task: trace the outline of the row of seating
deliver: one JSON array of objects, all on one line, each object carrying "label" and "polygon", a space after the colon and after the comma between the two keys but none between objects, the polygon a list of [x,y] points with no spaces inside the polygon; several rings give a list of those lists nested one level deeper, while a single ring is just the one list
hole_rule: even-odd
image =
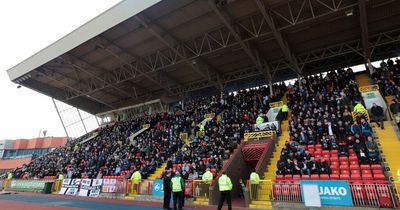
[{"label": "row of seating", "polygon": [[359,173],[349,174],[351,173],[347,173],[333,174],[333,173],[329,175],[328,174],[324,174],[300,175],[277,175],[276,178],[276,182],[286,181],[293,182],[298,181],[302,179],[303,180],[387,180],[383,173],[378,173],[374,174],[370,173],[365,173],[361,174]]}]

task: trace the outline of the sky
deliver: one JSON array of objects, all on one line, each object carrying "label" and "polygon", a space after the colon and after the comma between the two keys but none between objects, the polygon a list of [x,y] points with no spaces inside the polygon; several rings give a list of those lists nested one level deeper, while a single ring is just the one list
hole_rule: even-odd
[{"label": "sky", "polygon": [[11,82],[6,71],[8,69],[49,45],[121,1],[119,0],[37,0],[33,1],[27,0],[8,0],[0,2],[0,92],[0,139],[7,139],[30,138],[38,137],[41,130],[47,130],[47,136],[66,136],[51,98],[39,93],[24,87],[17,89],[17,84]]}]

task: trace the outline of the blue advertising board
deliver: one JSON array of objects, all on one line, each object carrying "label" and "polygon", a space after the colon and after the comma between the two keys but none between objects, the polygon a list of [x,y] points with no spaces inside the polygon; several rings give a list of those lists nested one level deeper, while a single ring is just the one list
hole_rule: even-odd
[{"label": "blue advertising board", "polygon": [[[301,180],[300,183],[301,185],[306,184],[316,184],[318,185],[321,202],[322,205],[326,205],[347,206],[353,206],[352,197],[348,181],[344,180]],[[301,187],[302,191],[302,196],[305,196],[304,195],[303,191],[303,187]],[[305,200],[304,197],[303,197],[303,201]]]},{"label": "blue advertising board", "polygon": [[153,185],[152,194],[154,196],[163,196],[164,194],[163,184],[163,180],[161,179],[157,179],[153,181]]}]

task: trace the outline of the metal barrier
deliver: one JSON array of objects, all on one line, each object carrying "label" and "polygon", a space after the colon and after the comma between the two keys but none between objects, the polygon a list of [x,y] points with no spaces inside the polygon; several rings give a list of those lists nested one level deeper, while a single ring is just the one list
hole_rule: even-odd
[{"label": "metal barrier", "polygon": [[52,192],[57,193],[61,190],[63,180],[56,179],[58,180],[54,180],[56,181],[54,182]]},{"label": "metal barrier", "polygon": [[277,131],[268,130],[270,131],[265,131],[255,132],[245,133],[244,136],[244,141],[248,141],[250,139],[257,139],[262,138],[269,137],[273,136],[276,132]]},{"label": "metal barrier", "polygon": [[296,202],[302,202],[301,188],[299,183],[274,183],[273,186],[273,194],[275,198],[275,201]]},{"label": "metal barrier", "polygon": [[140,187],[141,183],[135,183],[134,181],[130,180],[128,180],[128,184],[126,186],[126,193],[130,196],[139,194],[140,190]]},{"label": "metal barrier", "polygon": [[270,201],[274,200],[273,188],[273,184],[272,180],[260,180],[258,184],[251,184],[249,181],[248,183],[250,194],[250,200],[253,201]]},{"label": "metal barrier", "polygon": [[379,90],[379,86],[377,85],[369,85],[367,86],[363,86],[359,87],[359,91],[362,93],[366,92],[377,91]]},{"label": "metal barrier", "polygon": [[180,133],[180,139],[184,141],[187,145],[190,145],[190,139],[188,137],[188,133]]},{"label": "metal barrier", "polygon": [[192,194],[195,199],[199,198],[208,199],[209,197],[209,189],[211,182],[209,182],[202,180],[193,180],[193,184],[192,188],[193,190]]},{"label": "metal barrier", "polygon": [[10,183],[11,179],[4,179],[3,186],[3,190],[7,190],[10,186]]},{"label": "metal barrier", "polygon": [[145,124],[144,123],[143,128],[149,128],[150,126],[150,124]]},{"label": "metal barrier", "polygon": [[362,117],[366,119],[367,122],[370,122],[370,119],[369,114],[367,109],[365,109],[365,110],[357,112],[354,112],[353,110],[352,114],[353,120],[357,120],[356,119],[359,113],[360,114],[361,114]]},{"label": "metal barrier", "polygon": [[273,102],[269,103],[269,107],[272,108],[279,107],[283,106],[283,101],[276,101],[278,102]]},{"label": "metal barrier", "polygon": [[398,199],[396,197],[396,190],[392,184],[350,184],[351,193],[352,193],[353,202],[354,206],[376,207],[379,208],[395,208],[399,207],[398,203]]}]

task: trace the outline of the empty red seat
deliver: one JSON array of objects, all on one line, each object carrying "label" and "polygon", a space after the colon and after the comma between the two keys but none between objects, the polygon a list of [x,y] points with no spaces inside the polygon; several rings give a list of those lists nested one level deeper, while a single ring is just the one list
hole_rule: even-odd
[{"label": "empty red seat", "polygon": [[381,170],[372,170],[372,171],[374,175],[377,174],[383,174],[383,171]]},{"label": "empty red seat", "polygon": [[321,180],[329,180],[330,178],[328,174],[321,174],[320,177]]},{"label": "empty red seat", "polygon": [[371,174],[371,170],[367,169],[362,169],[361,172],[362,170],[362,174]]},{"label": "empty red seat", "polygon": [[314,155],[322,155],[322,150],[319,149],[314,151]]},{"label": "empty red seat", "polygon": [[340,179],[345,180],[349,180],[350,179],[350,175],[348,174],[340,174]]},{"label": "empty red seat", "polygon": [[328,156],[330,153],[330,151],[328,150],[323,150],[322,153],[323,155],[327,154]]},{"label": "empty red seat", "polygon": [[355,154],[354,149],[350,149],[348,150],[349,154]]},{"label": "empty red seat", "polygon": [[359,174],[351,174],[351,180],[361,180],[361,175]]},{"label": "empty red seat", "polygon": [[284,179],[287,180],[292,180],[292,175],[288,174],[286,174],[285,176],[284,174]]},{"label": "empty red seat", "polygon": [[300,178],[308,180],[308,179],[312,178],[308,175],[304,175]]},{"label": "empty red seat", "polygon": [[372,164],[371,167],[372,170],[382,170],[382,166],[379,164]]},{"label": "empty red seat", "polygon": [[318,149],[322,150],[322,145],[321,144],[317,144],[316,143],[315,148]]},{"label": "empty red seat", "polygon": [[339,174],[339,170],[337,169],[332,169],[331,174]]},{"label": "empty red seat", "polygon": [[341,169],[340,172],[340,174],[350,174],[350,171],[347,169]]},{"label": "empty red seat", "polygon": [[276,180],[283,180],[284,178],[284,176],[282,175],[277,175],[276,178]]},{"label": "empty red seat", "polygon": [[308,145],[307,147],[309,151],[310,149],[314,150],[315,146],[313,145]]},{"label": "empty red seat", "polygon": [[350,165],[358,165],[358,161],[354,160],[350,160]]},{"label": "empty red seat", "polygon": [[386,177],[382,174],[374,174],[373,176],[374,180],[386,180]]},{"label": "empty red seat", "polygon": [[373,180],[373,178],[372,174],[362,174],[362,179],[365,180]]},{"label": "empty red seat", "polygon": [[319,161],[321,157],[321,155],[315,155],[315,160]]},{"label": "empty red seat", "polygon": [[360,174],[360,170],[356,169],[351,169],[351,174]]},{"label": "empty red seat", "polygon": [[350,169],[355,169],[359,170],[360,168],[361,167],[357,164],[355,165],[351,164],[350,167]]},{"label": "empty red seat", "polygon": [[369,170],[370,169],[370,165],[364,164],[363,164],[359,166],[361,167],[360,168],[363,170],[364,169],[368,169]]},{"label": "empty red seat", "polygon": [[330,156],[330,161],[334,161],[339,162],[339,158],[336,156],[332,156],[331,158]]},{"label": "empty red seat", "polygon": [[340,165],[339,168],[340,169],[342,170],[347,169],[348,170],[349,169],[349,165]]},{"label": "empty red seat", "polygon": [[349,161],[357,161],[358,163],[358,157],[356,156],[350,156],[349,159]]},{"label": "empty red seat", "polygon": [[335,180],[336,178],[336,180],[339,179],[339,174],[332,174],[330,175],[330,179],[331,179]]},{"label": "empty red seat", "polygon": [[308,149],[307,151],[311,154],[315,155],[315,150],[313,149]]},{"label": "empty red seat", "polygon": [[293,175],[293,180],[300,180],[301,178],[301,176],[297,174],[298,175]]},{"label": "empty red seat", "polygon": [[325,160],[329,160],[330,159],[330,155],[328,154],[323,154],[323,156]]},{"label": "empty red seat", "polygon": [[338,150],[331,150],[330,153],[332,156],[335,155],[337,156],[338,152]]},{"label": "empty red seat", "polygon": [[347,165],[348,167],[349,163],[347,160],[346,160],[340,160],[340,165]]},{"label": "empty red seat", "polygon": [[342,156],[338,158],[340,159],[338,160],[343,161],[348,161],[348,157],[344,156]]},{"label": "empty red seat", "polygon": [[319,175],[317,174],[312,174],[311,177],[311,179],[317,179],[315,180],[319,179]]}]

